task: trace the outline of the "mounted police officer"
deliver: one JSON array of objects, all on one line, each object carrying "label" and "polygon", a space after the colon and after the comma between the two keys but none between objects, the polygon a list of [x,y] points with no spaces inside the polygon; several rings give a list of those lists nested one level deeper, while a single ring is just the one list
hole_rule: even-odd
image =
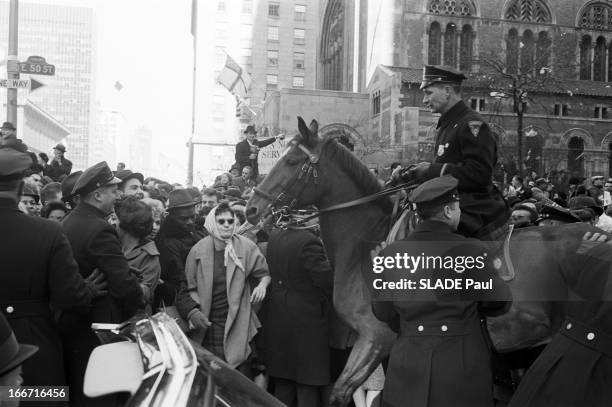
[{"label": "mounted police officer", "polygon": [[498,190],[492,184],[493,169],[497,160],[497,149],[495,139],[483,117],[466,105],[461,96],[461,83],[466,78],[464,74],[450,67],[436,66],[424,66],[423,79],[420,89],[424,92],[423,103],[434,113],[441,113],[436,129],[437,134],[434,152],[435,157],[432,163],[424,162],[394,175],[404,181],[423,181],[449,174],[459,181],[458,189],[461,199],[462,213],[458,231],[465,236],[477,238],[481,240],[499,240],[504,231],[510,215],[510,211]]},{"label": "mounted police officer", "polygon": [[[470,407],[493,406],[492,377],[489,348],[481,324],[481,317],[500,315],[508,310],[512,298],[509,289],[490,265],[491,259],[481,241],[456,234],[462,213],[459,202],[458,181],[450,174],[425,182],[413,191],[410,197],[422,221],[406,239],[394,242],[374,257],[373,310],[376,317],[385,322],[399,335],[391,350],[383,395],[383,405],[391,407],[428,406],[461,406]],[[469,285],[476,282],[487,285]],[[383,270],[375,268],[384,264]]]}]

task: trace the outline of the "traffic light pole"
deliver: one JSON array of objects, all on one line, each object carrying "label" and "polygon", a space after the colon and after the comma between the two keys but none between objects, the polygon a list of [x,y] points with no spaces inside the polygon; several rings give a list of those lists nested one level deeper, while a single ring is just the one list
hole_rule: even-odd
[{"label": "traffic light pole", "polygon": [[[7,79],[19,79],[18,48],[18,0],[10,0],[9,29],[9,41],[7,67]],[[17,127],[17,98],[18,88],[7,88],[7,121]]]}]

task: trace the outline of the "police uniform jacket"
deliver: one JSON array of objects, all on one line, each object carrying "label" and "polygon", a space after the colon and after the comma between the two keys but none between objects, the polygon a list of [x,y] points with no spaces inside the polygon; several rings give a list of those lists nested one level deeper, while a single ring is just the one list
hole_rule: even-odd
[{"label": "police uniform jacket", "polygon": [[[464,279],[468,277],[483,281],[492,281],[492,289],[478,292],[467,290],[434,291],[422,289],[412,290],[374,291],[373,311],[377,318],[388,323],[399,335],[391,350],[383,394],[384,405],[400,407],[423,406],[431,407],[462,406],[468,407],[493,406],[492,381],[489,349],[481,325],[481,315],[499,315],[509,308],[511,295],[509,289],[488,265],[481,270],[459,272],[436,268],[416,270],[414,274],[402,269],[385,269],[380,276],[385,281],[395,281],[399,278],[412,278],[418,283],[421,277],[433,281],[438,278]],[[380,256],[394,256],[405,253],[416,256],[482,256],[486,251],[478,240],[466,238],[452,231],[446,224],[436,221],[425,221],[419,225],[408,238],[394,243],[381,252]]]},{"label": "police uniform jacket", "polygon": [[130,318],[140,308],[144,306],[143,292],[135,274],[131,273],[128,263],[123,254],[115,228],[108,223],[103,212],[85,202],[81,202],[62,222],[62,228],[69,241],[81,275],[86,278],[97,268],[102,272],[107,282],[108,295],[94,299],[90,313],[83,315],[73,313],[65,313],[60,320],[60,326],[65,349],[68,378],[71,389],[71,397],[78,403],[86,403],[82,391],[82,384],[89,355],[96,346],[101,344],[91,329],[91,323],[120,323]]},{"label": "police uniform jacket", "polygon": [[[235,157],[236,163],[240,165],[240,172],[244,166],[252,166],[255,178],[258,174],[258,162],[256,157],[254,160],[250,159],[251,151],[251,145],[246,138],[238,143],[236,145]],[[252,145],[261,148],[273,144],[276,140],[275,136],[264,140],[253,140]]]},{"label": "police uniform jacket", "polygon": [[440,117],[437,127],[437,134],[434,152],[434,159],[425,178],[430,179],[448,174],[452,175],[459,180],[458,190],[460,194],[462,211],[459,232],[467,236],[480,237],[500,227],[509,219],[510,211],[498,190],[493,186],[492,181],[493,170],[497,160],[497,145],[494,137],[482,116],[468,107],[464,101],[460,101]]},{"label": "police uniform jacket", "polygon": [[510,403],[510,407],[607,406],[612,405],[612,277],[610,270],[612,256],[609,244],[597,244],[591,250],[560,261],[564,278],[574,298],[567,305],[567,319],[523,378]]},{"label": "police uniform jacket", "polygon": [[72,250],[58,223],[27,215],[18,210],[16,201],[8,199],[0,198],[0,223],[2,230],[0,234],[0,258],[2,263],[0,275],[0,305],[3,313],[7,318],[19,342],[39,346],[39,351],[25,362],[23,369],[24,384],[30,386],[53,385],[66,385],[60,337],[57,325],[53,317],[50,305],[56,310],[72,309],[74,311],[86,312],[91,302],[91,294],[78,272],[78,267],[72,256]]},{"label": "police uniform jacket", "polygon": [[267,257],[271,278],[271,282],[264,311],[264,328],[266,363],[268,374],[273,377],[281,378],[303,384],[318,386],[330,384],[329,319],[332,305],[333,273],[323,248],[322,242],[311,232],[303,230],[283,230],[273,232],[268,243]]}]

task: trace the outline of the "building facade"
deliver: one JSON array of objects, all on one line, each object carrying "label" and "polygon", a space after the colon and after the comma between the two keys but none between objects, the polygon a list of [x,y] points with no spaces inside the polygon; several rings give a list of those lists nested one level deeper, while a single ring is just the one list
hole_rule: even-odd
[{"label": "building facade", "polygon": [[[36,104],[69,130],[70,134],[66,141],[69,152],[67,156],[73,163],[74,169],[84,169],[89,163],[89,144],[93,127],[92,117],[93,112],[95,65],[94,67],[95,45],[94,12],[90,8],[28,3],[23,1],[19,5],[19,60],[24,61],[30,56],[43,56],[48,63],[55,65],[55,76],[33,76],[46,85],[27,96]],[[6,12],[0,14],[0,41],[8,45],[8,19],[9,2],[3,1],[0,5]],[[25,79],[29,76],[21,74]]]},{"label": "building facade", "polygon": [[[470,78],[464,89],[464,99],[484,115],[497,135],[500,148],[500,160],[507,171],[516,171],[518,120],[514,98],[503,78],[509,75],[523,82],[524,95],[520,102],[523,122],[523,152],[526,169],[565,179],[571,176],[612,175],[612,117],[609,113],[611,107],[612,53],[612,1],[545,0],[406,0],[401,2],[388,0],[328,0],[325,5],[320,48],[329,50],[339,47],[354,55],[333,60],[335,66],[321,69],[320,83],[351,91],[345,70],[353,70],[361,79],[356,87],[370,94],[370,136],[388,139],[390,144],[401,150],[405,162],[420,160],[432,153],[431,127],[438,119],[422,108],[422,96],[418,88],[419,72],[425,64],[442,64],[452,66],[469,74]],[[354,56],[356,50],[366,51],[367,61]],[[320,67],[329,64],[324,60],[319,60]]]}]

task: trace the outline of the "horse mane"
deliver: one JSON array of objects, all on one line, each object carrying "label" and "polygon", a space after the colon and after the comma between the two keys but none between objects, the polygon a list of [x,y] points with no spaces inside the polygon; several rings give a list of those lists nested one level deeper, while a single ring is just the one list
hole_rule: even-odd
[{"label": "horse mane", "polygon": [[[378,179],[372,173],[352,152],[342,145],[334,138],[328,138],[323,141],[322,150],[328,154],[330,158],[336,161],[345,172],[345,173],[351,177],[357,186],[366,195],[370,195],[381,191],[382,189]],[[374,202],[386,213],[392,212],[392,202],[388,197],[384,197]]]}]

